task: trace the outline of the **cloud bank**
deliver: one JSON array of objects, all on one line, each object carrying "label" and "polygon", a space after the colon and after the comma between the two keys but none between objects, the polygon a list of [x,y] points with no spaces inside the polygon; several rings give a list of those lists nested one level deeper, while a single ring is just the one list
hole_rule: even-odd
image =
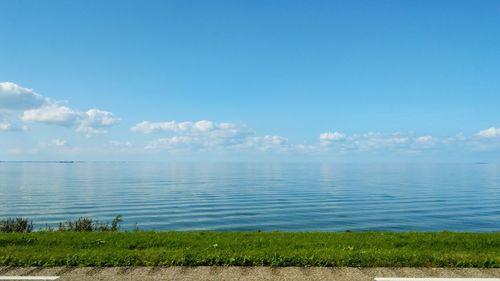
[{"label": "cloud bank", "polygon": [[25,88],[11,82],[4,82],[0,84],[0,109],[11,110],[25,110],[39,107],[47,103],[47,99],[44,97],[38,94],[31,89]]},{"label": "cloud bank", "polygon": [[496,128],[492,127],[481,131],[477,134],[480,138],[500,138],[500,128]]},{"label": "cloud bank", "polygon": [[[227,151],[232,152],[276,152],[301,155],[305,153],[324,156],[353,153],[391,152],[404,153],[433,153],[446,150],[453,146],[453,151],[475,151],[482,152],[500,149],[500,127],[490,127],[468,135],[461,133],[451,136],[443,136],[409,133],[387,133],[373,132],[353,134],[333,130],[320,132],[314,140],[307,143],[295,143],[284,136],[271,134],[258,134],[252,128],[239,124],[206,120],[180,122],[172,120],[155,122],[143,121],[131,126],[129,138],[139,138],[130,141],[127,136],[121,136],[121,141],[108,141],[102,144],[101,151],[113,151],[117,153],[171,152],[179,151],[196,152],[210,151],[215,152]],[[11,82],[2,82],[0,86],[0,133],[29,131],[27,125],[36,123],[69,128],[78,134],[91,135],[107,133],[110,128],[120,123],[121,119],[114,116],[112,112],[94,108],[86,110],[77,110],[65,102],[55,101],[30,89]],[[84,146],[78,147],[72,139],[69,147],[66,137],[52,136],[41,147],[25,151],[36,151],[51,147],[68,152],[85,151]],[[16,134],[8,134],[9,138]],[[93,150],[90,146],[86,151]]]},{"label": "cloud bank", "polygon": [[0,132],[11,132],[26,131],[28,127],[24,126],[19,126],[10,122],[6,120],[0,120]]},{"label": "cloud bank", "polygon": [[144,147],[147,150],[194,150],[203,151],[220,149],[241,150],[256,150],[260,151],[279,150],[287,150],[288,141],[285,137],[267,135],[261,136],[255,135],[254,131],[246,127],[232,123],[220,123],[204,120],[194,122],[189,121],[183,122],[170,121],[158,122],[154,122],[144,121],[137,124],[130,129],[133,133],[152,134],[165,134],[166,136],[149,141]]},{"label": "cloud bank", "polygon": [[[121,119],[114,117],[112,113],[107,111],[96,109],[90,109],[84,112],[73,109],[59,102],[54,101],[35,92],[31,89],[25,88],[14,83],[10,82],[4,82],[0,84],[0,109],[10,112],[22,111],[20,120],[27,123],[40,123],[68,127],[74,127],[76,132],[83,133],[88,135],[106,133],[108,128],[113,126],[119,123]],[[0,127],[0,131],[13,130],[14,127],[10,126],[4,121]]]},{"label": "cloud bank", "polygon": [[392,151],[411,152],[411,153],[433,149],[438,149],[443,146],[460,144],[464,145],[468,143],[466,138],[462,134],[452,137],[439,137],[427,135],[416,135],[413,133],[396,133],[388,134],[373,132],[362,134],[355,134],[349,135],[338,132],[332,133],[328,132],[319,134],[320,145],[324,151],[355,152]]}]

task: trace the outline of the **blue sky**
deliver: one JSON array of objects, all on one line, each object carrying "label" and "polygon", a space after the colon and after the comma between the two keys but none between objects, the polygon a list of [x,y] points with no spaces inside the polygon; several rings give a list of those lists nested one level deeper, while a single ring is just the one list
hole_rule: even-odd
[{"label": "blue sky", "polygon": [[500,155],[500,1],[491,1],[48,1],[0,1],[2,13],[0,46],[0,159],[15,160],[259,160],[351,161],[356,160],[426,161],[439,159],[445,161],[495,161]]}]

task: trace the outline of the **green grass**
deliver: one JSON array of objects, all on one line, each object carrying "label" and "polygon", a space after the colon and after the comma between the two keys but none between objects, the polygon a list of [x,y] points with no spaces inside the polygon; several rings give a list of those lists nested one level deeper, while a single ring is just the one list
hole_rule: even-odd
[{"label": "green grass", "polygon": [[90,233],[64,232],[0,233],[0,266],[171,266],[175,265],[190,266],[214,265],[263,266],[321,266],[400,267],[404,266],[415,267],[500,267],[500,233],[451,233],[447,232],[433,233],[298,233],[276,232],[249,233],[221,232],[112,232]]}]

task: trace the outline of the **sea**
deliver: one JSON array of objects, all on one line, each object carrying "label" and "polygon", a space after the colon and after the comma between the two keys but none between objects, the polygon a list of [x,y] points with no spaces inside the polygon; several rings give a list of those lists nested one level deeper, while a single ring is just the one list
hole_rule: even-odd
[{"label": "sea", "polygon": [[109,222],[117,215],[123,216],[122,229],[160,230],[275,231],[434,231],[489,232],[500,231],[500,165],[484,163],[421,163],[415,164],[389,163],[180,163],[146,162],[1,162],[0,167],[0,218],[25,217],[33,221],[36,229],[56,225],[60,222],[88,216],[102,222]]}]

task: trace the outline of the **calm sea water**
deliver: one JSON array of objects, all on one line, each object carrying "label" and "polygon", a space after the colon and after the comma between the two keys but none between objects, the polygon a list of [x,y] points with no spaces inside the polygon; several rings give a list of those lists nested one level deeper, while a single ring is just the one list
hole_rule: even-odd
[{"label": "calm sea water", "polygon": [[171,230],[229,230],[252,231],[260,230],[307,231],[363,231],[372,230],[395,231],[500,231],[500,165],[456,164],[307,164],[196,164],[138,163],[0,163],[0,218],[20,216],[31,218],[40,226],[88,215],[103,221],[110,221],[117,213],[124,216],[123,228],[131,229],[136,225],[142,229]]}]

